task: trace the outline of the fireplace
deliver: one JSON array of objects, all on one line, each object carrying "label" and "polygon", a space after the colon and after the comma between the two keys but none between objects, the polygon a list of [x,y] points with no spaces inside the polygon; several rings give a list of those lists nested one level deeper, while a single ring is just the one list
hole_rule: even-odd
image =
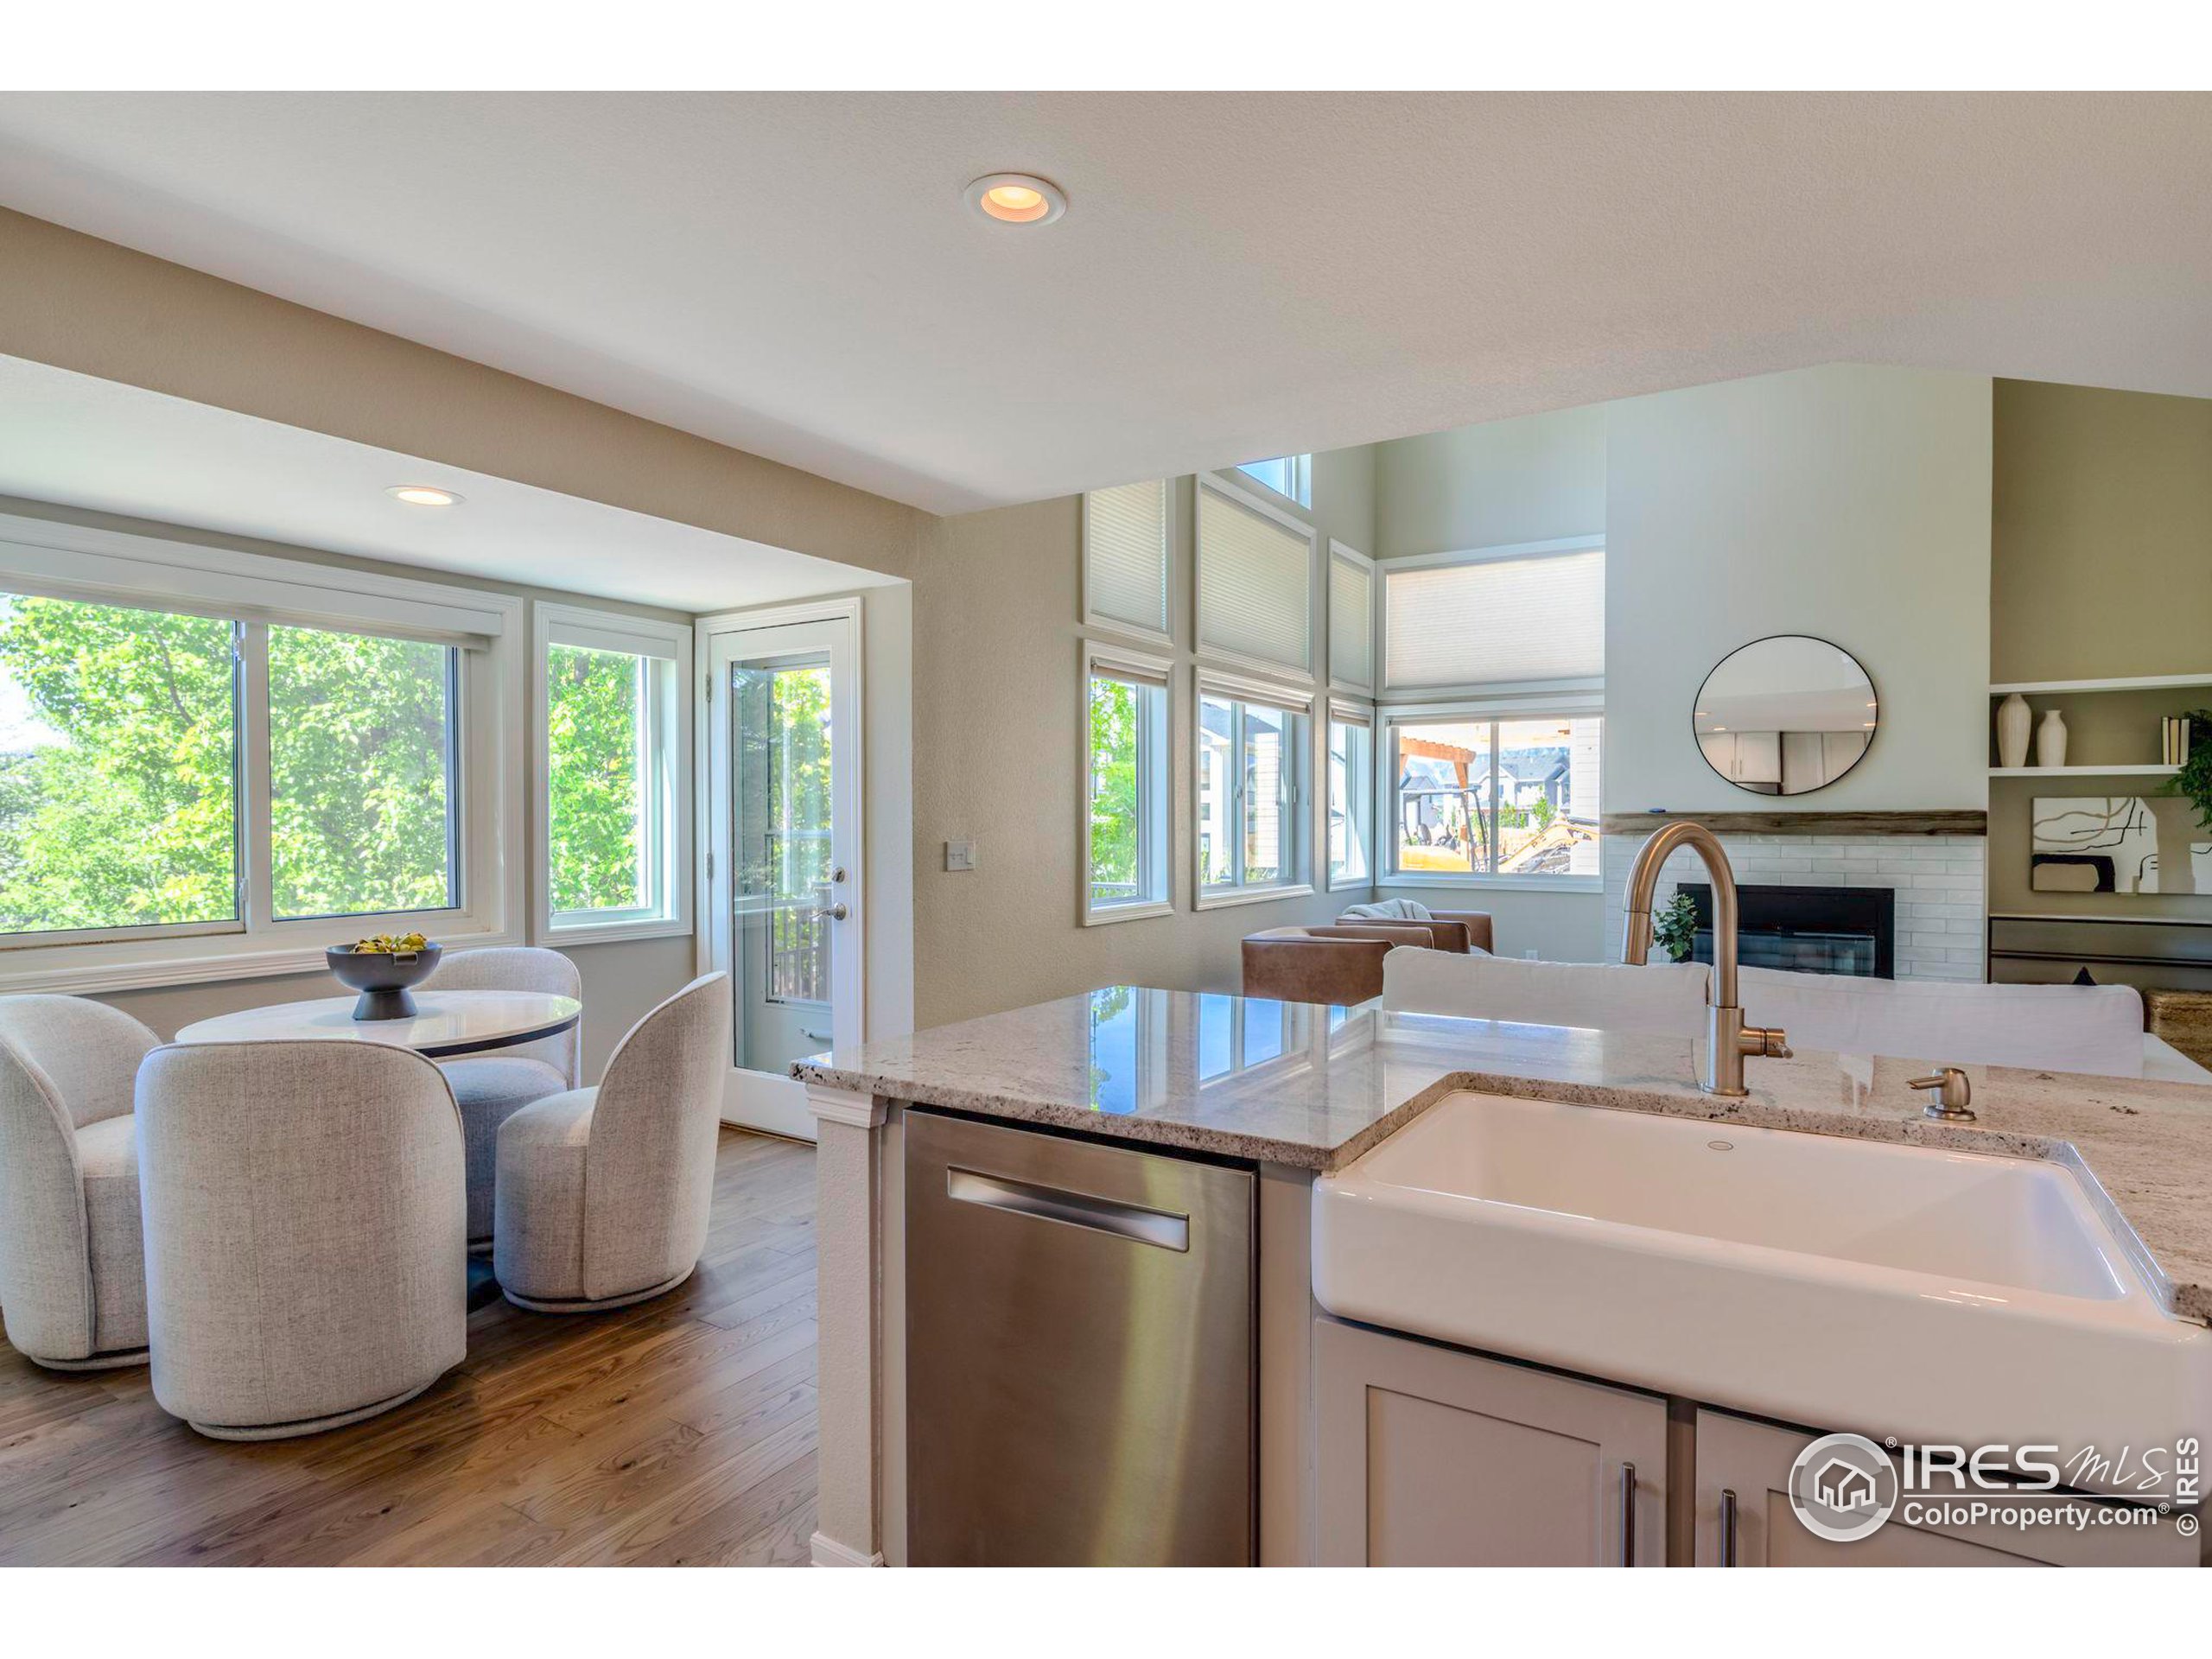
[{"label": "fireplace", "polygon": [[[1881,887],[1822,887],[1759,884],[1738,886],[1738,951],[1743,965],[1795,971],[1894,978],[1894,891]],[[1678,890],[1692,896],[1698,921],[1693,958],[1707,963],[1713,960],[1712,899],[1709,883],[1678,882]]]}]

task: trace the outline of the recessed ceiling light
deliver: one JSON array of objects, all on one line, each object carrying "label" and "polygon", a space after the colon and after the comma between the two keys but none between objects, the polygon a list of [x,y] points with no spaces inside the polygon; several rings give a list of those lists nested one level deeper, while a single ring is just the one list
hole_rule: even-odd
[{"label": "recessed ceiling light", "polygon": [[419,506],[444,507],[459,504],[464,499],[457,493],[427,485],[404,485],[389,487],[388,493],[403,502]]},{"label": "recessed ceiling light", "polygon": [[1040,177],[1014,172],[985,175],[969,182],[963,194],[969,203],[987,217],[1001,222],[1020,225],[1046,224],[1058,219],[1066,211],[1066,198],[1056,185]]}]

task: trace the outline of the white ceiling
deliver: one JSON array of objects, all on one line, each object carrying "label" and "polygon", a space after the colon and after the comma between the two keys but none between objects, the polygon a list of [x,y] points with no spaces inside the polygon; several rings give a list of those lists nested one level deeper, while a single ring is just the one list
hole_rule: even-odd
[{"label": "white ceiling", "polygon": [[[856,568],[13,358],[0,357],[0,494],[534,586],[702,613],[883,583],[893,579]],[[408,506],[387,493],[392,485],[429,483],[461,494],[461,505],[440,510]]]},{"label": "white ceiling", "polygon": [[[2212,100],[2200,95],[937,94],[11,94],[0,100],[0,202],[927,508],[950,511],[1831,360],[1888,362],[2212,396]],[[967,179],[1012,168],[1046,174],[1070,194],[1065,219],[1029,232],[986,223],[960,204]]]}]

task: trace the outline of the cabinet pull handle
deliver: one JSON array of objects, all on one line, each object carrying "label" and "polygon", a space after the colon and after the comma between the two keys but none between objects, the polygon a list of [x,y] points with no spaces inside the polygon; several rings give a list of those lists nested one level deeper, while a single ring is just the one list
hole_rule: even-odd
[{"label": "cabinet pull handle", "polygon": [[1719,1566],[1726,1567],[1737,1567],[1738,1497],[1733,1489],[1724,1489],[1720,1494],[1719,1514]]},{"label": "cabinet pull handle", "polygon": [[947,1171],[947,1196],[952,1200],[1071,1225],[1177,1252],[1189,1251],[1190,1221],[1188,1216],[1155,1211],[1064,1189],[1046,1187],[953,1166]]},{"label": "cabinet pull handle", "polygon": [[1636,1467],[1632,1462],[1624,1462],[1621,1473],[1622,1546],[1621,1561],[1624,1567],[1635,1566],[1636,1527],[1635,1509],[1637,1489]]}]

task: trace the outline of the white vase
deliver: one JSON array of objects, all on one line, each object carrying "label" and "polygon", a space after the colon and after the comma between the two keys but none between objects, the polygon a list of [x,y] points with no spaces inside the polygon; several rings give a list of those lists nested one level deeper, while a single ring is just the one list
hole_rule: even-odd
[{"label": "white vase", "polygon": [[2037,766],[2044,768],[2057,768],[2065,766],[2068,741],[2068,731],[2059,709],[2047,710],[2037,732]]},{"label": "white vase", "polygon": [[2008,769],[2018,769],[2026,764],[2033,715],[2026,700],[2017,692],[2005,698],[1998,709],[1996,726],[1999,766]]}]

